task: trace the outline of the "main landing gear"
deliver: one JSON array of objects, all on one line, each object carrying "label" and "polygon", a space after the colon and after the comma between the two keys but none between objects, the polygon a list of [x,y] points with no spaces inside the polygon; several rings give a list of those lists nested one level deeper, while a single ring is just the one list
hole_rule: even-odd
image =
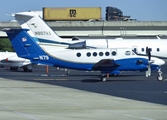
[{"label": "main landing gear", "polygon": [[107,79],[106,75],[102,75],[101,77],[101,81],[103,81],[103,82],[107,80]]},{"label": "main landing gear", "polygon": [[32,69],[24,68],[23,67],[23,71],[26,72],[32,72]]},{"label": "main landing gear", "polygon": [[[158,68],[158,72],[157,79],[159,81],[163,81],[163,74],[162,76],[163,72],[161,71],[161,67],[159,70]],[[103,81],[103,82],[107,80],[107,78],[111,75],[108,73],[106,74],[102,74],[101,77],[101,81]],[[118,74],[114,74],[114,76],[118,76]]]},{"label": "main landing gear", "polygon": [[161,70],[161,69],[162,68],[158,69],[158,73],[157,80],[159,81],[163,81],[163,78],[162,74],[163,74]]},{"label": "main landing gear", "polygon": [[118,76],[120,74],[112,74],[106,73],[108,74],[102,74],[101,77],[101,81],[103,81],[103,82],[107,80],[107,78],[109,78],[111,76]]}]

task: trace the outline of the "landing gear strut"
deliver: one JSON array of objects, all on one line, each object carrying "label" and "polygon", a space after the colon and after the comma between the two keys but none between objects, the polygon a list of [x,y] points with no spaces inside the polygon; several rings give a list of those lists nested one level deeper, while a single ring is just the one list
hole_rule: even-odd
[{"label": "landing gear strut", "polygon": [[162,74],[163,74],[161,70],[161,67],[158,71],[157,81],[158,80],[159,81],[163,81],[163,77]]}]

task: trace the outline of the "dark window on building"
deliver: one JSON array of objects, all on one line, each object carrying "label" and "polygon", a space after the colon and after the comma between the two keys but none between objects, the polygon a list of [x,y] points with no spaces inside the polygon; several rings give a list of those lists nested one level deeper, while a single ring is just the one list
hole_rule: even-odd
[{"label": "dark window on building", "polygon": [[93,56],[97,56],[97,53],[95,52],[93,52]]},{"label": "dark window on building", "polygon": [[88,51],[87,56],[90,57],[91,55],[90,51],[89,53]]},{"label": "dark window on building", "polygon": [[109,56],[110,53],[109,52],[105,52],[105,55],[108,56]]},{"label": "dark window on building", "polygon": [[77,53],[76,56],[79,57],[81,56],[81,53]]},{"label": "dark window on building", "polygon": [[103,56],[103,52],[99,52],[99,56]]}]

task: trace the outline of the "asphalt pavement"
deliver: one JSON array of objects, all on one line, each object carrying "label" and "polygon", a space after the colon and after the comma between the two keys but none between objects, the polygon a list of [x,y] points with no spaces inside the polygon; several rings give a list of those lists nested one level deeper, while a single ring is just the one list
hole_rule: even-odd
[{"label": "asphalt pavement", "polygon": [[34,120],[71,119],[71,120],[90,119],[109,119],[113,118],[117,119],[138,120],[166,120],[167,116],[167,67],[165,66],[162,68],[164,79],[165,80],[160,82],[156,80],[157,72],[153,72],[151,77],[146,78],[144,72],[124,72],[120,75],[116,77],[111,77],[105,82],[101,82],[99,77],[101,72],[93,72],[83,71],[69,70],[71,74],[67,75],[66,69],[58,69],[50,66],[47,74],[45,66],[35,66],[32,73],[30,72],[24,72],[20,69],[19,71],[11,71],[5,68],[0,68],[0,90],[1,88],[0,97],[0,109],[1,111],[0,118],[4,118],[6,120],[10,120],[12,117],[19,120],[27,119]]}]

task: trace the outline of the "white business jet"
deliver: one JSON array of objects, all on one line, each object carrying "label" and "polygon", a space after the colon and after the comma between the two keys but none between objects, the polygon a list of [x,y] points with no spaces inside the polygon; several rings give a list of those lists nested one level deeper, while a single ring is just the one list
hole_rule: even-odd
[{"label": "white business jet", "polygon": [[138,54],[139,55],[146,55],[148,48],[150,49],[151,53],[151,55],[162,59],[166,61],[167,64],[167,46],[166,48],[167,43],[167,39],[93,39],[79,40],[78,38],[68,39],[63,39],[58,36],[46,23],[47,22],[43,21],[39,15],[35,13],[31,12],[21,12],[15,14],[15,18],[19,23],[23,29],[30,29],[30,31],[28,31],[29,35],[35,39],[40,46],[46,49],[52,51],[56,49],[55,48],[56,47],[60,48],[55,50],[67,48],[72,49],[95,48],[124,48],[124,47],[128,48],[132,48],[132,50],[135,50]]},{"label": "white business jet", "polygon": [[24,72],[32,72],[32,65],[29,59],[21,58],[19,58],[15,52],[0,52],[0,65],[5,67],[9,67],[10,70],[18,70],[18,68],[22,68]]},{"label": "white business jet", "polygon": [[156,70],[158,71],[158,75],[157,79],[160,81],[163,80],[162,76],[162,72],[160,71],[161,65],[165,64],[165,62],[164,61],[160,59],[155,57],[151,57],[149,49],[147,52],[148,52],[148,56],[149,57],[136,55],[131,49],[125,48],[115,48],[93,49],[65,49],[65,48],[57,51],[56,49],[60,49],[56,47],[55,48],[54,52],[39,46],[35,40],[27,33],[28,29],[7,29],[5,30],[4,30],[7,34],[18,56],[23,58],[30,59],[31,63],[42,64],[46,64],[54,66],[79,70],[100,71],[102,72],[101,80],[104,81],[106,80],[106,75],[108,74],[112,74],[119,73],[122,71],[146,71],[146,76],[150,76],[151,74],[151,70]]}]

